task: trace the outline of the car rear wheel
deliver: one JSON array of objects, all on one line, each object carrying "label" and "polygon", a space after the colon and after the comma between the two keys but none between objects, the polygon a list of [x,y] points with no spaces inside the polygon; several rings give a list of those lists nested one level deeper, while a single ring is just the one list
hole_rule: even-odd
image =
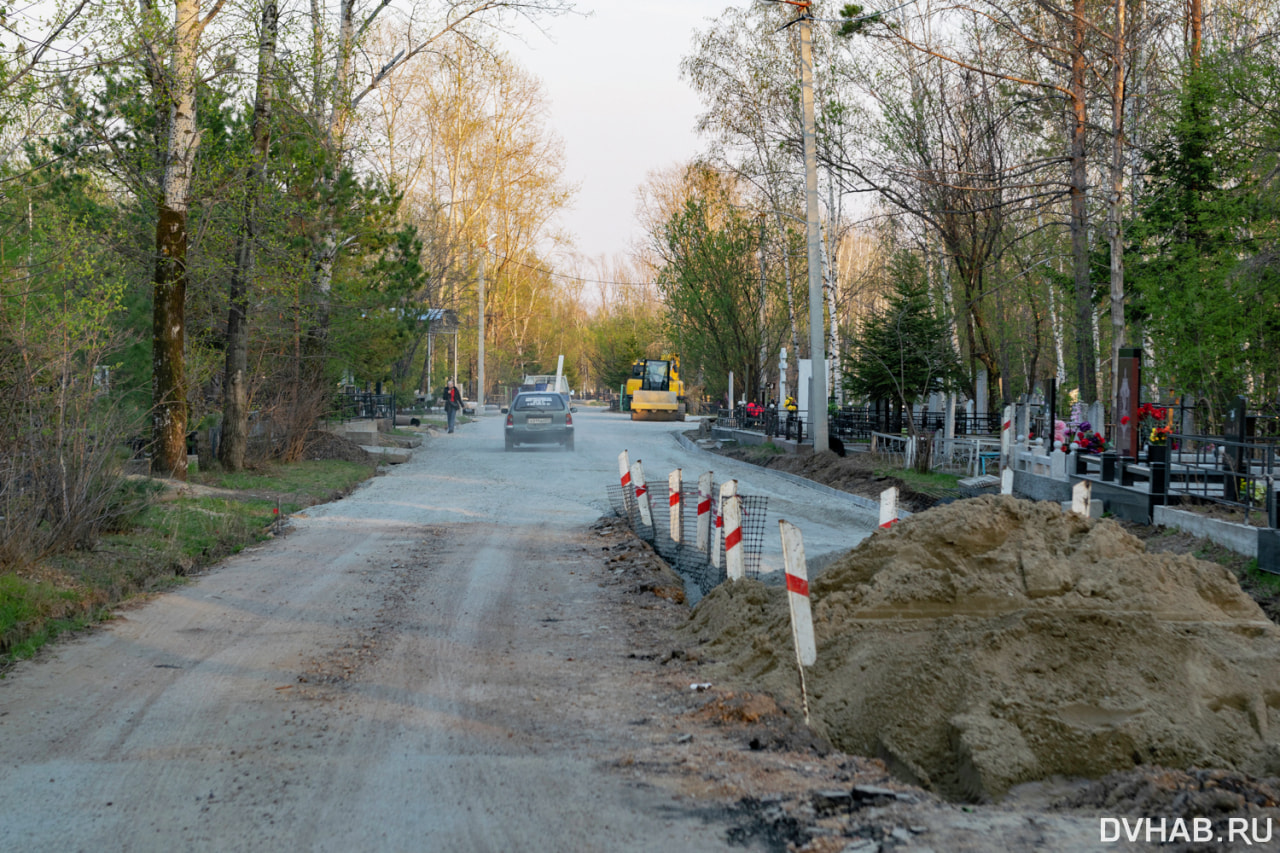
[{"label": "car rear wheel", "polygon": [[508,436],[505,441],[505,450],[509,452],[514,450],[516,445],[514,441]]},{"label": "car rear wheel", "polygon": [[564,449],[567,451],[574,451],[574,437],[570,436],[564,443]]}]

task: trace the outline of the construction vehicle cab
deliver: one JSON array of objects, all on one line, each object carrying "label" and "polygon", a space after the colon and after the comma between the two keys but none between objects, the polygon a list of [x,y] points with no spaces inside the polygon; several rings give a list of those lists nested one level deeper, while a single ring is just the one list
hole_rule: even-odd
[{"label": "construction vehicle cab", "polygon": [[668,355],[660,359],[639,359],[633,364],[632,377],[627,381],[626,390],[632,420],[684,420],[687,409],[683,384],[679,374],[679,360],[677,356]]}]

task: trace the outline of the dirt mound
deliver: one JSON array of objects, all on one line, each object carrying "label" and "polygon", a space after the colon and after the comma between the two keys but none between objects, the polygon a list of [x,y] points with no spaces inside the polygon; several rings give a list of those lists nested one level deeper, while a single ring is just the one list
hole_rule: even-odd
[{"label": "dirt mound", "polygon": [[371,462],[370,454],[354,442],[343,436],[324,430],[316,430],[308,436],[303,457],[308,460],[340,460],[354,462]]},{"label": "dirt mound", "polygon": [[[811,586],[819,661],[806,674],[814,726],[844,751],[884,758],[899,775],[951,797],[974,800],[1000,796],[1014,784],[1056,775],[1096,777],[1138,765],[1224,767],[1267,776],[1280,772],[1280,634],[1225,568],[1186,556],[1147,553],[1142,543],[1115,523],[1065,514],[1055,505],[995,496],[956,502],[926,511],[870,538],[831,565]],[[784,592],[751,582],[722,585],[699,604],[688,628],[715,658],[787,697],[799,693]]]}]

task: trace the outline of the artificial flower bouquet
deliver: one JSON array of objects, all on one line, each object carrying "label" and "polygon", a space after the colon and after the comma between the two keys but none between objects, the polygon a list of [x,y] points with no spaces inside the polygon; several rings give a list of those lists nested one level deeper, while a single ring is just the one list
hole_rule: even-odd
[{"label": "artificial flower bouquet", "polygon": [[1076,430],[1069,445],[1063,450],[1079,450],[1087,453],[1100,454],[1111,449],[1103,433],[1093,431],[1091,424],[1086,421],[1077,425]]},{"label": "artificial flower bouquet", "polygon": [[1149,403],[1144,403],[1138,410],[1140,428],[1148,443],[1160,445],[1167,443],[1171,430],[1165,424],[1168,409]]}]

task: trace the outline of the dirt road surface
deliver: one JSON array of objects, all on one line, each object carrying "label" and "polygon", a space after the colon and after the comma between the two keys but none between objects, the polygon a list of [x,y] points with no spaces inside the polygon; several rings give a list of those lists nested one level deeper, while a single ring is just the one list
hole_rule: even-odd
[{"label": "dirt road surface", "polygon": [[[411,462],[377,478],[346,499],[299,514],[288,535],[246,551],[181,589],[119,613],[114,621],[14,669],[0,685],[0,848],[8,850],[727,850],[730,815],[648,776],[635,756],[689,742],[657,721],[672,694],[654,693],[652,654],[634,657],[634,635],[608,583],[592,522],[608,509],[604,486],[616,476],[616,454],[624,448],[662,473],[677,465],[750,478],[755,472],[682,451],[671,435],[684,424],[639,424],[585,409],[580,415],[576,453],[546,447],[504,454],[500,418],[492,417],[428,441]],[[871,522],[766,474],[755,488],[775,496],[775,513],[813,513],[813,537],[821,548],[847,547],[866,534]]]},{"label": "dirt road surface", "polygon": [[[1153,845],[1103,839],[1103,817],[1157,812],[1179,790],[1156,772],[1093,785],[1065,780],[1027,786],[995,806],[950,803],[893,779],[881,761],[834,752],[753,684],[706,684],[717,665],[681,638],[689,609],[671,599],[673,575],[621,522],[602,521],[622,448],[660,479],[673,467],[740,479],[743,492],[769,496],[769,530],[780,515],[801,527],[810,556],[840,553],[867,536],[878,520],[847,501],[748,465],[683,449],[673,436],[689,424],[631,423],[621,416],[582,410],[574,453],[548,447],[505,454],[498,416],[431,438],[413,457],[347,498],[295,516],[286,535],[250,549],[175,591],[117,613],[117,618],[12,669],[0,683],[0,851],[804,851],[808,853],[963,853],[1144,850]],[[1264,844],[1169,846],[1174,851],[1266,849]],[[780,569],[780,541],[769,534],[763,568]],[[1237,781],[1212,777],[1207,797]],[[1058,805],[1070,796],[1084,806],[1067,810]]]}]

